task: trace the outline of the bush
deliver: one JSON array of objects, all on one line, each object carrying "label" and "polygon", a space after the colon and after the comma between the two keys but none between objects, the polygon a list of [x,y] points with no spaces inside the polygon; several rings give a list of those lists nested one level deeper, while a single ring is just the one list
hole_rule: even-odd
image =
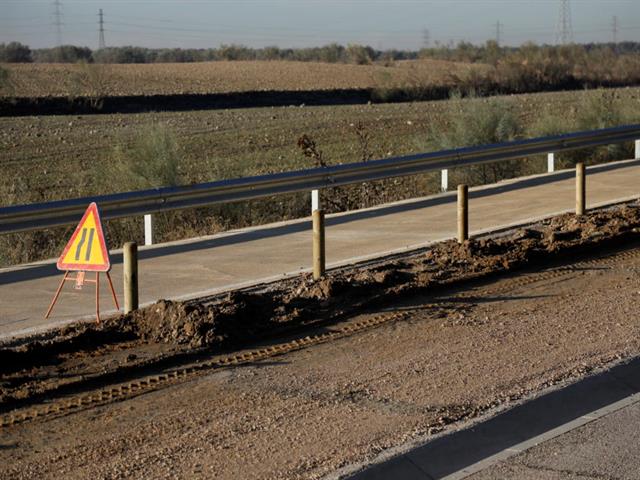
[{"label": "bush", "polygon": [[11,63],[28,63],[32,62],[32,53],[29,47],[18,42],[11,42],[7,44],[4,43],[0,44],[0,62]]},{"label": "bush", "polygon": [[[529,135],[533,137],[557,135],[570,132],[602,129],[636,122],[637,118],[631,106],[627,107],[619,102],[614,91],[602,90],[596,90],[585,95],[582,101],[577,104],[576,109],[575,119],[544,112],[539,115],[538,119],[529,130]],[[612,144],[612,145],[558,153],[555,157],[557,168],[572,168],[578,162],[594,163],[631,158],[632,150],[631,144]]]},{"label": "bush", "polygon": [[[144,128],[129,144],[125,143],[114,147],[111,160],[97,166],[95,170],[95,178],[109,179],[109,184],[96,186],[104,193],[123,192],[178,185],[180,181],[179,169],[180,159],[179,147],[174,133],[164,125],[155,125]],[[115,245],[134,240],[142,241],[143,231],[141,219],[130,218],[109,223],[110,242]],[[154,215],[154,235],[160,239],[166,239],[166,234],[178,224],[179,212],[168,212]]]},{"label": "bush", "polygon": [[370,64],[375,57],[375,52],[371,47],[354,44],[349,44],[346,50],[346,55],[349,62],[357,65],[361,65]]},{"label": "bush", "polygon": [[[434,151],[498,143],[511,141],[521,136],[522,130],[518,120],[509,107],[504,101],[497,99],[480,99],[472,96],[468,99],[462,99],[458,96],[454,96],[452,100],[458,103],[459,108],[451,110],[443,125],[437,126],[432,126],[429,132],[429,139],[426,143],[427,148]],[[467,167],[458,171],[456,180],[471,185],[493,183],[504,179],[521,175],[523,170],[522,161],[513,160]]]},{"label": "bush", "polygon": [[14,90],[13,85],[11,78],[11,72],[6,68],[0,65],[0,94],[8,96],[12,95]]},{"label": "bush", "polygon": [[255,59],[255,52],[247,47],[242,45],[228,45],[222,44],[218,50],[218,55],[221,59],[230,61],[239,60],[250,60]]},{"label": "bush", "polygon": [[[592,95],[588,95],[578,108],[576,122],[578,130],[592,130],[608,128],[623,125],[632,121],[631,116],[615,98],[615,91],[597,90]],[[632,158],[632,151],[631,144],[616,143],[572,153],[571,157],[576,160],[576,154],[586,156],[585,160],[590,163],[594,163],[628,158]]]},{"label": "bush", "polygon": [[111,178],[121,186],[120,191],[136,190],[178,185],[180,179],[178,171],[180,160],[179,149],[175,135],[167,127],[160,125],[156,125],[144,128],[129,146],[115,146],[113,154],[113,160],[108,167],[108,174],[102,178]]},{"label": "bush", "polygon": [[33,55],[34,57],[34,61],[40,63],[76,63],[82,61],[87,62],[92,61],[92,51],[87,47],[79,47],[71,45],[65,45],[54,48],[35,50]]},{"label": "bush", "polygon": [[110,74],[107,65],[92,64],[82,61],[77,64],[76,69],[71,78],[75,93],[74,97],[82,97],[86,99],[91,107],[95,109],[101,109],[103,104],[104,97],[107,95]]},{"label": "bush", "polygon": [[127,46],[123,47],[112,47],[99,50],[93,53],[93,58],[96,63],[117,63],[122,64],[145,63],[151,63],[155,61],[158,55],[158,50],[152,50],[140,47]]}]

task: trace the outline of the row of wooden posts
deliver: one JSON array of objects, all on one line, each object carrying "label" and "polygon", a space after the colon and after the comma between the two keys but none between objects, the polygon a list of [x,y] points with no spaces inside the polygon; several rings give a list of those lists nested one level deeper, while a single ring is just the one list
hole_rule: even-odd
[{"label": "row of wooden posts", "polygon": [[[124,294],[125,300],[124,304],[125,314],[138,308],[139,303],[138,288],[138,275],[137,244],[133,242],[126,242],[123,251],[124,273]],[[326,268],[325,239],[325,216],[323,210],[316,208],[312,211],[313,235],[313,278],[317,280],[324,276]],[[468,186],[463,184],[458,186],[457,195],[457,241],[461,243],[469,239],[469,213]],[[586,184],[584,163],[576,163],[576,215],[583,215],[586,210]],[[319,207],[317,200],[314,206]]]}]

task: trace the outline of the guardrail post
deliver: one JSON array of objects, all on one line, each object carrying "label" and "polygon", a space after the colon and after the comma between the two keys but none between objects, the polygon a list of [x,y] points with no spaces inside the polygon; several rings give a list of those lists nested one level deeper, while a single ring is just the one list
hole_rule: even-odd
[{"label": "guardrail post", "polygon": [[447,169],[443,169],[442,171],[441,169],[441,191],[445,193],[448,189],[448,171]]},{"label": "guardrail post", "polygon": [[128,242],[124,244],[123,253],[123,259],[124,303],[124,312],[127,313],[137,309],[139,305],[138,282],[138,269],[137,246],[136,242]]},{"label": "guardrail post", "polygon": [[319,210],[321,208],[320,203],[320,191],[316,189],[311,191],[311,209],[312,215],[315,210]]},{"label": "guardrail post", "polygon": [[315,210],[313,213],[313,277],[315,281],[319,279],[325,274],[325,235],[324,212],[321,210]]},{"label": "guardrail post", "polygon": [[547,158],[547,165],[548,173],[551,173],[555,171],[555,162],[554,153],[548,153]]},{"label": "guardrail post", "polygon": [[585,168],[584,163],[578,162],[576,165],[576,215],[584,215],[586,210],[586,187]]},{"label": "guardrail post", "polygon": [[144,229],[145,245],[153,245],[153,231],[154,221],[151,213],[144,215]]},{"label": "guardrail post", "polygon": [[468,185],[462,184],[458,185],[457,210],[458,236],[458,242],[461,243],[468,239]]},{"label": "guardrail post", "polygon": [[640,140],[635,140],[635,159],[640,159]]}]

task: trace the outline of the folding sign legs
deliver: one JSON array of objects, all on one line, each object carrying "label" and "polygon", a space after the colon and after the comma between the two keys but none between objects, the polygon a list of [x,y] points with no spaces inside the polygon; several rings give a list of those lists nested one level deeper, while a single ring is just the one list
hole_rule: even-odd
[{"label": "folding sign legs", "polygon": [[[100,272],[96,272],[95,280],[89,280],[84,278],[84,272],[78,272],[77,276],[73,278],[69,277],[69,271],[65,271],[65,273],[46,313],[44,319],[48,318],[56,303],[66,281],[76,281],[76,288],[80,288],[84,282],[95,283],[96,321],[100,323],[99,302],[99,276]],[[119,304],[117,298],[109,272],[107,270],[106,274],[112,296],[117,310],[119,310]]]},{"label": "folding sign legs", "polygon": [[60,294],[65,282],[68,279],[69,271],[65,271],[64,277],[63,277],[49,307],[46,313],[44,318],[47,319],[49,316]]},{"label": "folding sign legs", "polygon": [[[96,272],[96,276],[95,280],[96,286],[96,314],[97,322],[101,321],[100,320],[99,313],[99,272]],[[113,285],[112,280],[108,271],[107,270],[106,274],[112,296],[117,310],[119,310],[119,304],[115,292]]]}]

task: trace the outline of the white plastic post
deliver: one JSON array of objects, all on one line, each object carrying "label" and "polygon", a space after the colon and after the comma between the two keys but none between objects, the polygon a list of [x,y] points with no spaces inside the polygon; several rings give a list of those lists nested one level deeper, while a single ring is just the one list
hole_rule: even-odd
[{"label": "white plastic post", "polygon": [[320,199],[319,190],[312,190],[311,195],[311,212],[313,215],[313,212],[320,209]]},{"label": "white plastic post", "polygon": [[145,214],[144,217],[144,227],[145,245],[153,245],[153,218],[151,214]]},{"label": "white plastic post", "polygon": [[441,169],[441,191],[445,193],[448,189],[448,171],[447,169],[443,169],[442,171]]},{"label": "white plastic post", "polygon": [[640,159],[640,140],[635,140],[635,159]]},{"label": "white plastic post", "polygon": [[555,170],[555,164],[554,157],[554,153],[548,153],[547,160],[548,173],[554,172]]}]

